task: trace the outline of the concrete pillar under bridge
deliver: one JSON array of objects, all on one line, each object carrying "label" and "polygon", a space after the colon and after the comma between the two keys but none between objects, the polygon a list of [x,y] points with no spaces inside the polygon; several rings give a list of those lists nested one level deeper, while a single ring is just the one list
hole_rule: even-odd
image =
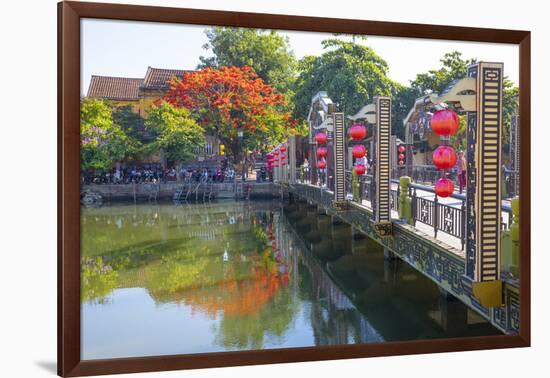
[{"label": "concrete pillar under bridge", "polygon": [[335,250],[335,255],[342,256],[340,255],[352,254],[353,227],[339,218],[333,215],[332,220],[332,237]]},{"label": "concrete pillar under bridge", "polygon": [[451,333],[463,334],[467,327],[468,323],[468,308],[462,304],[462,302],[452,295],[444,290],[440,288],[439,310],[440,312],[439,322],[442,328]]}]

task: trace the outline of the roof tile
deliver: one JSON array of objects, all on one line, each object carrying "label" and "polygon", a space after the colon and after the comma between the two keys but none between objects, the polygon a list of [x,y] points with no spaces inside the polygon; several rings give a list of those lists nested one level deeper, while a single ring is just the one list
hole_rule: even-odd
[{"label": "roof tile", "polygon": [[141,78],[129,78],[117,77],[99,76],[93,75],[90,82],[87,96],[90,97],[101,98],[113,100],[137,100],[138,96],[139,88],[143,81]]},{"label": "roof tile", "polygon": [[177,69],[163,69],[148,67],[146,75],[143,81],[142,88],[149,89],[169,89],[169,81],[175,78],[183,79],[184,74],[189,71]]}]

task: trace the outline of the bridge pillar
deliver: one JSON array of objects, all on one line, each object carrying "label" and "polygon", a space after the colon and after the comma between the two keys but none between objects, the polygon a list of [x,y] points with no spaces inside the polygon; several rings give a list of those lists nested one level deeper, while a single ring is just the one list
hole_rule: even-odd
[{"label": "bridge pillar", "polygon": [[468,308],[460,301],[457,298],[440,288],[439,305],[441,316],[440,322],[442,328],[448,332],[453,333],[461,333],[466,330],[468,322]]},{"label": "bridge pillar", "polygon": [[288,148],[287,152],[288,158],[289,180],[290,184],[295,184],[296,182],[296,137],[294,136],[290,136],[288,140]]},{"label": "bridge pillar", "polygon": [[400,280],[399,272],[401,268],[401,261],[390,249],[384,248],[383,272],[384,276],[384,282],[393,284],[397,284]]},{"label": "bridge pillar", "polygon": [[345,163],[346,159],[345,148],[345,137],[344,116],[344,112],[335,112],[333,115],[333,145],[334,167],[334,198],[335,204],[341,204],[345,202],[346,198],[345,175]]},{"label": "bridge pillar", "polygon": [[391,128],[391,115],[392,101],[390,97],[375,97],[374,100],[376,116],[374,132],[375,146],[375,165],[374,169],[375,195],[375,200],[373,206],[374,226],[377,233],[381,236],[388,236],[392,234],[390,201],[391,177],[391,158],[390,154]]},{"label": "bridge pillar", "polygon": [[353,232],[352,226],[345,222],[333,216],[332,229],[332,237],[333,243],[335,250],[335,255],[339,255],[350,254],[352,250],[352,246]]},{"label": "bridge pillar", "polygon": [[503,93],[503,63],[495,63],[479,62],[468,67],[468,77],[474,78],[477,98],[475,111],[469,111],[467,116],[467,184],[466,261],[466,276],[473,282],[472,287],[474,294],[484,306],[489,307],[502,305],[502,283],[500,279],[501,249],[501,187],[500,183],[501,167],[501,140]]},{"label": "bridge pillar", "polygon": [[520,235],[520,224],[519,215],[520,199],[517,197],[511,200],[512,213],[512,217],[510,229],[511,249],[511,260],[510,271],[514,276],[519,277],[519,255],[520,251],[519,247]]},{"label": "bridge pillar", "polygon": [[512,115],[510,121],[510,145],[511,167],[512,171],[510,177],[511,183],[510,187],[514,194],[514,196],[518,196],[520,192],[519,187],[519,183],[520,183],[518,171],[519,171],[520,157],[520,134],[518,126],[519,124],[519,115]]}]

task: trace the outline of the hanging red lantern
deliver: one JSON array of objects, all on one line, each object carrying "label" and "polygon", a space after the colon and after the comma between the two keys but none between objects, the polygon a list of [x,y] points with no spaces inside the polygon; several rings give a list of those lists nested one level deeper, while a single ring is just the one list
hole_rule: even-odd
[{"label": "hanging red lantern", "polygon": [[284,145],[280,147],[280,150],[283,152],[287,151],[286,150],[286,148]]},{"label": "hanging red lantern", "polygon": [[399,160],[398,164],[400,165],[398,166],[403,166],[404,165],[404,161],[403,160]]},{"label": "hanging red lantern", "polygon": [[404,153],[406,148],[405,147],[404,145],[399,145],[398,150],[399,153]]},{"label": "hanging red lantern", "polygon": [[365,139],[367,135],[367,131],[366,127],[360,124],[354,124],[349,130],[349,135],[352,139],[357,141]]},{"label": "hanging red lantern", "polygon": [[448,136],[454,134],[458,130],[459,124],[458,115],[454,111],[447,109],[443,109],[435,112],[432,117],[431,122],[431,128],[433,132],[439,135],[444,136]]},{"label": "hanging red lantern", "polygon": [[275,150],[273,153],[276,155],[279,155],[279,150]]},{"label": "hanging red lantern", "polygon": [[452,147],[448,146],[440,146],[433,152],[432,159],[434,164],[437,168],[447,170],[455,166],[457,161],[457,157],[455,151]]},{"label": "hanging red lantern", "polygon": [[315,139],[317,143],[318,144],[323,145],[327,143],[328,137],[327,139],[327,134],[323,132],[319,132],[315,134]]},{"label": "hanging red lantern", "polygon": [[322,158],[326,157],[328,152],[326,147],[318,147],[316,151],[317,157]]},{"label": "hanging red lantern", "polygon": [[286,154],[281,154],[280,156],[281,160],[285,159],[286,158]]},{"label": "hanging red lantern", "polygon": [[317,161],[317,168],[320,169],[325,169],[326,167],[326,162],[323,158],[322,160]]},{"label": "hanging red lantern", "polygon": [[448,197],[453,194],[454,190],[454,185],[453,181],[447,178],[441,178],[436,181],[435,186],[435,192],[438,196],[443,197],[443,198]]},{"label": "hanging red lantern", "polygon": [[402,160],[405,158],[405,155],[401,153],[398,155],[398,157],[401,161]]},{"label": "hanging red lantern", "polygon": [[358,145],[353,146],[352,151],[352,156],[355,158],[363,158],[366,154],[366,148],[362,145],[358,144]]},{"label": "hanging red lantern", "polygon": [[355,165],[354,170],[357,175],[362,175],[366,172],[366,168],[362,163],[361,165],[360,163]]}]

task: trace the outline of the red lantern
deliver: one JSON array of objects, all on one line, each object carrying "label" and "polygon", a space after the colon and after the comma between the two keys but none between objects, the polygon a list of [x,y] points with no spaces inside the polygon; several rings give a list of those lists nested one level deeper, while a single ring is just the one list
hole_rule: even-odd
[{"label": "red lantern", "polygon": [[439,178],[435,184],[435,193],[439,196],[445,198],[445,197],[449,197],[454,191],[454,182],[447,178]]},{"label": "red lantern", "polygon": [[279,155],[279,150],[275,150],[274,153],[275,155]]},{"label": "red lantern", "polygon": [[327,148],[323,147],[318,147],[316,153],[318,158],[323,158],[327,156]]},{"label": "red lantern", "polygon": [[355,165],[354,170],[357,175],[363,175],[366,171],[366,169],[364,165],[359,163]]},{"label": "red lantern", "polygon": [[398,162],[399,166],[403,166],[404,165],[404,161],[403,160],[399,160],[399,164]]},{"label": "red lantern", "polygon": [[398,150],[399,153],[401,153],[405,152],[405,148],[406,149],[404,145],[399,145]]},{"label": "red lantern", "polygon": [[323,145],[327,143],[327,134],[326,134],[323,132],[319,132],[315,135],[315,139],[317,143],[318,144]]},{"label": "red lantern", "polygon": [[286,156],[285,154],[281,154],[280,156],[281,160],[283,160],[287,157]]},{"label": "red lantern", "polygon": [[323,158],[322,160],[317,161],[317,168],[320,169],[325,169],[326,167],[326,162]]},{"label": "red lantern", "polygon": [[457,114],[453,111],[448,109],[443,109],[435,112],[432,117],[431,122],[431,128],[433,132],[439,135],[444,136],[448,136],[453,134],[457,131],[459,126],[459,122]]},{"label": "red lantern", "polygon": [[433,152],[432,159],[434,164],[437,168],[446,170],[451,168],[455,165],[457,161],[457,157],[455,151],[452,147],[448,146],[440,146]]},{"label": "red lantern", "polygon": [[352,149],[352,156],[355,158],[361,158],[365,156],[366,152],[366,148],[362,145],[354,145]]},{"label": "red lantern", "polygon": [[405,158],[405,155],[401,153],[398,155],[398,157],[401,161],[402,160]]},{"label": "red lantern", "polygon": [[360,124],[354,124],[349,130],[349,134],[352,139],[358,141],[363,139],[367,137],[367,132],[366,127]]},{"label": "red lantern", "polygon": [[286,150],[286,148],[284,145],[280,147],[280,150],[283,152],[287,151]]}]

